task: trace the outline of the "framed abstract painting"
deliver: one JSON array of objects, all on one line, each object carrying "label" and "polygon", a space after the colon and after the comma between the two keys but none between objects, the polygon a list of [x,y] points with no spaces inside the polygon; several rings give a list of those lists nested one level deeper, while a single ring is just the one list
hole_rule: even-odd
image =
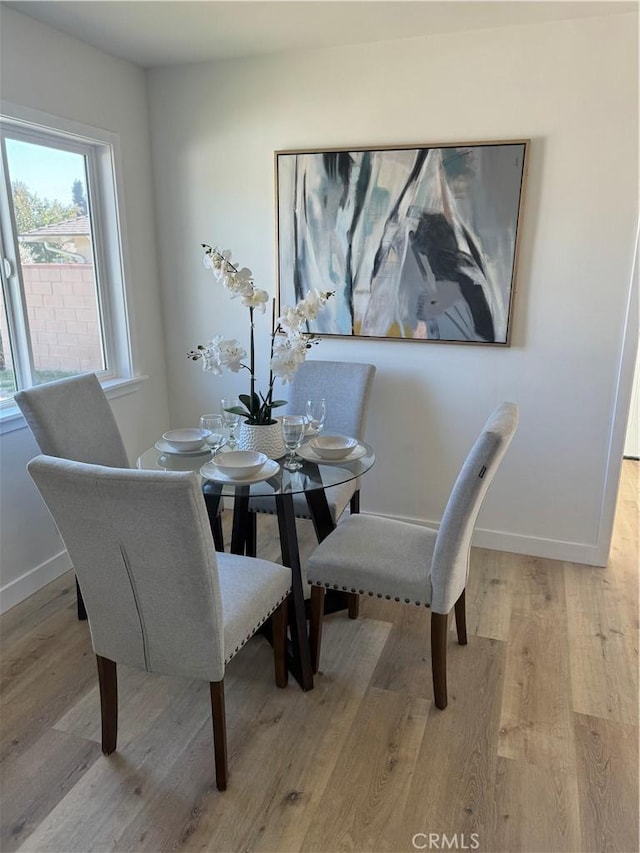
[{"label": "framed abstract painting", "polygon": [[528,140],[369,148],[275,151],[277,218],[278,289],[280,304],[293,304],[314,289],[334,291],[335,296],[307,329],[314,334],[496,345],[509,345],[519,226],[523,202]]}]

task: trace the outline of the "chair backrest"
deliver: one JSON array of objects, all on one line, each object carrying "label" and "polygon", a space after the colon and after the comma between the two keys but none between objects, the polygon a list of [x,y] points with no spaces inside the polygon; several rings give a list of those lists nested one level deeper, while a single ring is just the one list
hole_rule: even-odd
[{"label": "chair backrest", "polygon": [[464,589],[467,580],[471,539],[476,520],[489,486],[510,443],[518,425],[518,409],[517,404],[506,402],[496,408],[488,419],[465,461],[454,485],[440,525],[433,554],[431,576],[432,592],[431,607],[434,612],[446,614],[450,611]]},{"label": "chair backrest", "polygon": [[22,412],[42,453],[72,460],[116,467],[128,467],[129,463],[123,441],[109,403],[95,374],[84,374],[20,391],[15,396],[15,400]]},{"label": "chair backrest", "polygon": [[151,672],[217,681],[224,677],[224,637],[218,571],[209,522],[198,475],[193,472],[144,471],[97,466],[41,455],[30,461],[27,468],[58,526],[78,577],[85,602],[95,653],[114,661]]},{"label": "chair backrest", "polygon": [[314,360],[307,360],[297,370],[290,385],[283,392],[288,402],[285,411],[290,413],[305,414],[306,400],[312,398],[325,397],[327,404],[327,414],[324,428],[325,432],[335,432],[349,435],[360,439],[364,437],[369,399],[376,366],[370,364]]}]

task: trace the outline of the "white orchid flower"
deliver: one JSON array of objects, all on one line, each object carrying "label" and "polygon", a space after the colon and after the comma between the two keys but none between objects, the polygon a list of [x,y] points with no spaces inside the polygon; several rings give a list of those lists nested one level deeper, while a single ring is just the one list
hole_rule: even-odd
[{"label": "white orchid flower", "polygon": [[285,307],[281,316],[279,317],[278,322],[283,328],[292,332],[299,331],[306,320],[304,316],[300,312],[297,307],[289,307]]},{"label": "white orchid flower", "polygon": [[220,359],[219,344],[223,336],[216,336],[207,343],[204,347],[199,350],[203,370],[211,373],[215,375],[221,375],[222,372]]},{"label": "white orchid flower", "polygon": [[221,253],[217,248],[209,248],[204,251],[203,264],[206,268],[211,269],[217,281],[224,280],[224,270],[225,266],[231,257],[231,253],[228,249]]},{"label": "white orchid flower", "polygon": [[248,355],[236,339],[223,339],[220,334],[211,339],[199,352],[199,356],[202,361],[203,370],[217,375],[221,375],[223,367],[233,372],[238,372],[242,367],[242,360]]},{"label": "white orchid flower", "polygon": [[232,372],[238,372],[243,368],[242,361],[247,356],[247,352],[243,349],[238,341],[233,338],[228,340],[221,340],[218,345],[219,357],[220,363],[225,367]]},{"label": "white orchid flower", "polygon": [[299,366],[299,362],[295,355],[294,351],[285,347],[279,347],[273,350],[275,351],[271,360],[271,369],[274,375],[280,379],[285,384],[291,381]]},{"label": "white orchid flower", "polygon": [[270,298],[268,293],[264,290],[253,287],[251,293],[243,295],[242,304],[247,307],[255,309],[262,313],[265,313],[266,305]]},{"label": "white orchid flower", "polygon": [[291,349],[300,363],[301,363],[305,360],[308,348],[307,338],[303,335],[298,336],[297,335],[289,338],[289,344]]},{"label": "white orchid flower", "polygon": [[255,288],[252,281],[231,281],[227,283],[227,287],[232,299],[241,296],[246,298],[253,295]]},{"label": "white orchid flower", "polygon": [[236,292],[253,288],[252,273],[248,268],[244,268],[238,271],[234,270],[226,274],[226,285],[232,292]]},{"label": "white orchid flower", "polygon": [[317,317],[319,310],[323,307],[326,302],[326,296],[316,289],[308,292],[304,298],[297,304],[297,311],[308,321],[313,320]]},{"label": "white orchid flower", "polygon": [[281,379],[285,383],[290,381],[297,370],[306,359],[307,345],[304,336],[287,336],[274,343],[273,357],[271,363],[271,368],[274,374]]},{"label": "white orchid flower", "polygon": [[253,277],[252,271],[248,267],[243,267],[235,273],[236,280],[241,281],[252,281]]}]

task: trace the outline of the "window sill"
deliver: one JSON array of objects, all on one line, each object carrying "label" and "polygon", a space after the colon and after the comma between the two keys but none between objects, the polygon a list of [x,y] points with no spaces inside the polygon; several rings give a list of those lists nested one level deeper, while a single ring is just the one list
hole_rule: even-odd
[{"label": "window sill", "polygon": [[[137,392],[142,384],[149,377],[146,375],[142,375],[132,378],[119,378],[107,380],[101,383],[106,396],[110,399]],[[0,412],[0,436],[27,427],[26,422],[18,406],[12,405],[1,411]]]}]

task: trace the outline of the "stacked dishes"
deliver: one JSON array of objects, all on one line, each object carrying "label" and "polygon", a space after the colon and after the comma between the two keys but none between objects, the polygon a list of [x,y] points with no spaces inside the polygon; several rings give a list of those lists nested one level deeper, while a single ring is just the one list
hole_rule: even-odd
[{"label": "stacked dishes", "polygon": [[210,448],[206,444],[207,439],[211,433],[210,431],[197,428],[183,428],[168,431],[164,433],[161,439],[156,442],[155,446],[161,453],[166,454],[184,455],[195,456],[210,452]]},{"label": "stacked dishes", "polygon": [[212,460],[201,468],[201,475],[217,482],[238,484],[259,482],[271,478],[279,469],[279,465],[264,454],[256,451],[232,450],[217,453]]},{"label": "stacked dishes", "polygon": [[318,435],[311,439],[298,450],[298,455],[306,460],[320,464],[332,464],[350,462],[360,458],[366,454],[366,448],[361,444],[355,438],[338,434],[327,434],[325,435]]}]

